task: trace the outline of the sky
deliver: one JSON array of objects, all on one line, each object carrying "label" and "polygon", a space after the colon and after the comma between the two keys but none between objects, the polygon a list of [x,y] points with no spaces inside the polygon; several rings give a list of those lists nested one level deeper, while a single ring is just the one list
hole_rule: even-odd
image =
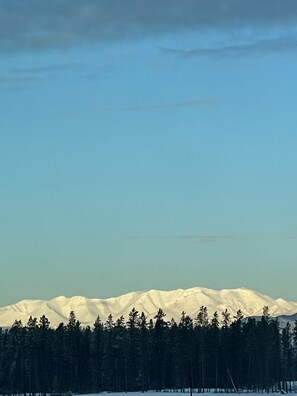
[{"label": "sky", "polygon": [[132,291],[153,289],[168,290],[201,286],[216,289],[246,287],[271,296],[297,301],[296,283],[297,277],[297,133],[297,0],[197,0],[50,0],[0,0],[0,264],[1,272],[0,307],[25,299],[48,299],[61,295],[106,298]]}]

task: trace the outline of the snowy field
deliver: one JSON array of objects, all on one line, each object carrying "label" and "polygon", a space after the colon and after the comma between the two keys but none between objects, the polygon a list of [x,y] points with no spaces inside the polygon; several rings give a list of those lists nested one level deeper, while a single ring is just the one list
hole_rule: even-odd
[{"label": "snowy field", "polygon": [[[153,396],[161,396],[161,394],[166,394],[172,396],[189,396],[191,395],[189,390],[181,391],[171,391],[163,390],[159,392],[154,391],[140,392],[106,392],[106,391],[99,393],[93,393],[79,394],[79,396],[124,396],[125,394],[129,396],[146,396],[144,395]],[[246,394],[250,396],[263,395],[268,394],[264,391],[258,393],[250,391],[241,391],[237,392],[231,391],[219,391],[215,392],[214,390],[205,390],[204,394],[194,390],[192,392],[193,396],[196,395],[212,396],[216,395],[231,394],[237,395],[242,394]],[[275,396],[280,395],[280,396],[283,394],[280,392],[272,392],[271,390],[270,394],[274,394]],[[288,393],[288,395],[297,395],[297,390]],[[53,394],[48,393],[47,396],[52,396]],[[18,396],[24,396],[24,394],[18,394]],[[42,394],[36,393],[37,396]],[[61,396],[66,394],[60,393]],[[76,393],[72,395],[77,395]],[[3,396],[7,395],[0,395]]]},{"label": "snowy field", "polygon": [[[174,396],[189,395],[191,393],[187,390],[183,391],[185,392],[161,391],[162,392],[149,391],[144,393],[140,392],[128,392],[125,394],[132,396],[143,396],[146,394],[149,396],[159,396],[163,393]],[[95,394],[89,394],[79,395],[82,396],[100,396],[104,395],[117,396],[122,396],[126,393],[124,392],[101,392],[103,393]],[[229,393],[227,392],[221,392],[207,391],[207,390],[203,393],[199,393],[195,391],[193,391],[193,395],[216,395],[220,394]],[[266,393],[264,392],[259,393],[243,391],[237,393],[233,392],[228,392],[230,393],[235,394],[240,394],[244,393],[250,395],[248,396],[258,395],[262,395]],[[274,393],[276,395],[281,395],[281,393],[279,392],[271,392],[269,393]],[[292,392],[289,394],[297,394],[297,392]]]}]

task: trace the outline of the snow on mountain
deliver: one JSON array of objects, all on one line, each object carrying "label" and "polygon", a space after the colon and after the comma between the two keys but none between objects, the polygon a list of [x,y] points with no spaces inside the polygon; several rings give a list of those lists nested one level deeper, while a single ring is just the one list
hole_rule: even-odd
[{"label": "snow on mountain", "polygon": [[0,308],[0,326],[5,327],[11,326],[15,320],[20,320],[26,325],[29,316],[40,318],[44,314],[50,321],[52,326],[56,327],[61,322],[67,323],[70,311],[74,311],[77,317],[83,325],[92,325],[99,314],[101,321],[105,321],[110,313],[116,319],[122,315],[127,319],[130,311],[134,306],[140,312],[144,312],[150,320],[154,317],[160,307],[165,311],[167,320],[174,319],[179,320],[181,312],[184,311],[194,319],[202,305],[207,306],[210,317],[216,311],[221,312],[227,308],[232,317],[240,308],[245,316],[261,316],[263,307],[268,305],[271,316],[288,315],[297,314],[297,302],[292,302],[281,299],[274,299],[270,297],[245,288],[217,290],[198,287],[187,289],[179,289],[171,291],[162,291],[156,290],[133,292],[112,298],[104,299],[90,299],[80,296],[68,297],[60,296],[48,301],[40,300],[24,300],[12,305]]}]

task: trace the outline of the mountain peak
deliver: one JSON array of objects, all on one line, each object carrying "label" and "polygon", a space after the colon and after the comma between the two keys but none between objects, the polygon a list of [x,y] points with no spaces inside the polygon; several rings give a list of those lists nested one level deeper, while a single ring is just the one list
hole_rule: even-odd
[{"label": "mountain peak", "polygon": [[84,325],[92,325],[99,314],[102,321],[106,320],[110,313],[115,319],[122,315],[126,318],[133,307],[140,312],[144,312],[150,320],[154,317],[159,308],[163,309],[168,319],[173,318],[178,321],[183,310],[194,319],[202,305],[208,307],[209,317],[216,311],[221,312],[227,308],[233,316],[240,308],[245,316],[261,316],[264,305],[269,307],[271,315],[275,316],[296,314],[297,310],[297,302],[287,301],[281,298],[275,299],[244,287],[229,289],[216,290],[203,287],[194,287],[187,289],[179,289],[167,291],[155,290],[139,291],[127,293],[119,296],[105,299],[97,299],[80,296],[69,297],[59,296],[47,301],[26,299],[12,305],[0,308],[0,326],[7,327],[12,325],[15,320],[22,320],[23,324],[27,323],[29,316],[38,317],[45,315],[50,321],[52,326],[56,327],[61,322],[67,323],[70,311],[74,311],[77,318]]}]

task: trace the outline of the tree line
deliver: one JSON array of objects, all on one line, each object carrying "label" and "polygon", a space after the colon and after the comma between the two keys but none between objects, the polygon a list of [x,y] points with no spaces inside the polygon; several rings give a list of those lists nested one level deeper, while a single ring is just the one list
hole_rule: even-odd
[{"label": "tree line", "polygon": [[62,323],[55,329],[51,327],[48,319],[44,316],[38,319],[31,316],[25,326],[18,320],[8,329],[0,329],[0,394],[10,395],[23,394],[27,395],[68,392],[85,393],[105,391],[139,391],[188,388],[203,392],[208,389],[237,391],[245,389],[257,391],[283,390],[290,391],[291,381],[297,380],[297,321],[293,327],[288,323],[282,330],[277,320],[269,317],[268,307],[264,307],[262,317],[257,320],[253,318],[244,319],[240,309],[233,318],[227,309],[219,315],[216,311],[210,319],[206,306],[202,306],[194,320],[183,311],[178,323],[173,319],[167,321],[163,310],[159,309],[153,320],[148,320],[144,313],[140,313],[133,307],[126,322],[123,316],[115,320],[111,314],[103,324],[98,316],[93,326],[83,327],[72,310],[67,324]]}]

